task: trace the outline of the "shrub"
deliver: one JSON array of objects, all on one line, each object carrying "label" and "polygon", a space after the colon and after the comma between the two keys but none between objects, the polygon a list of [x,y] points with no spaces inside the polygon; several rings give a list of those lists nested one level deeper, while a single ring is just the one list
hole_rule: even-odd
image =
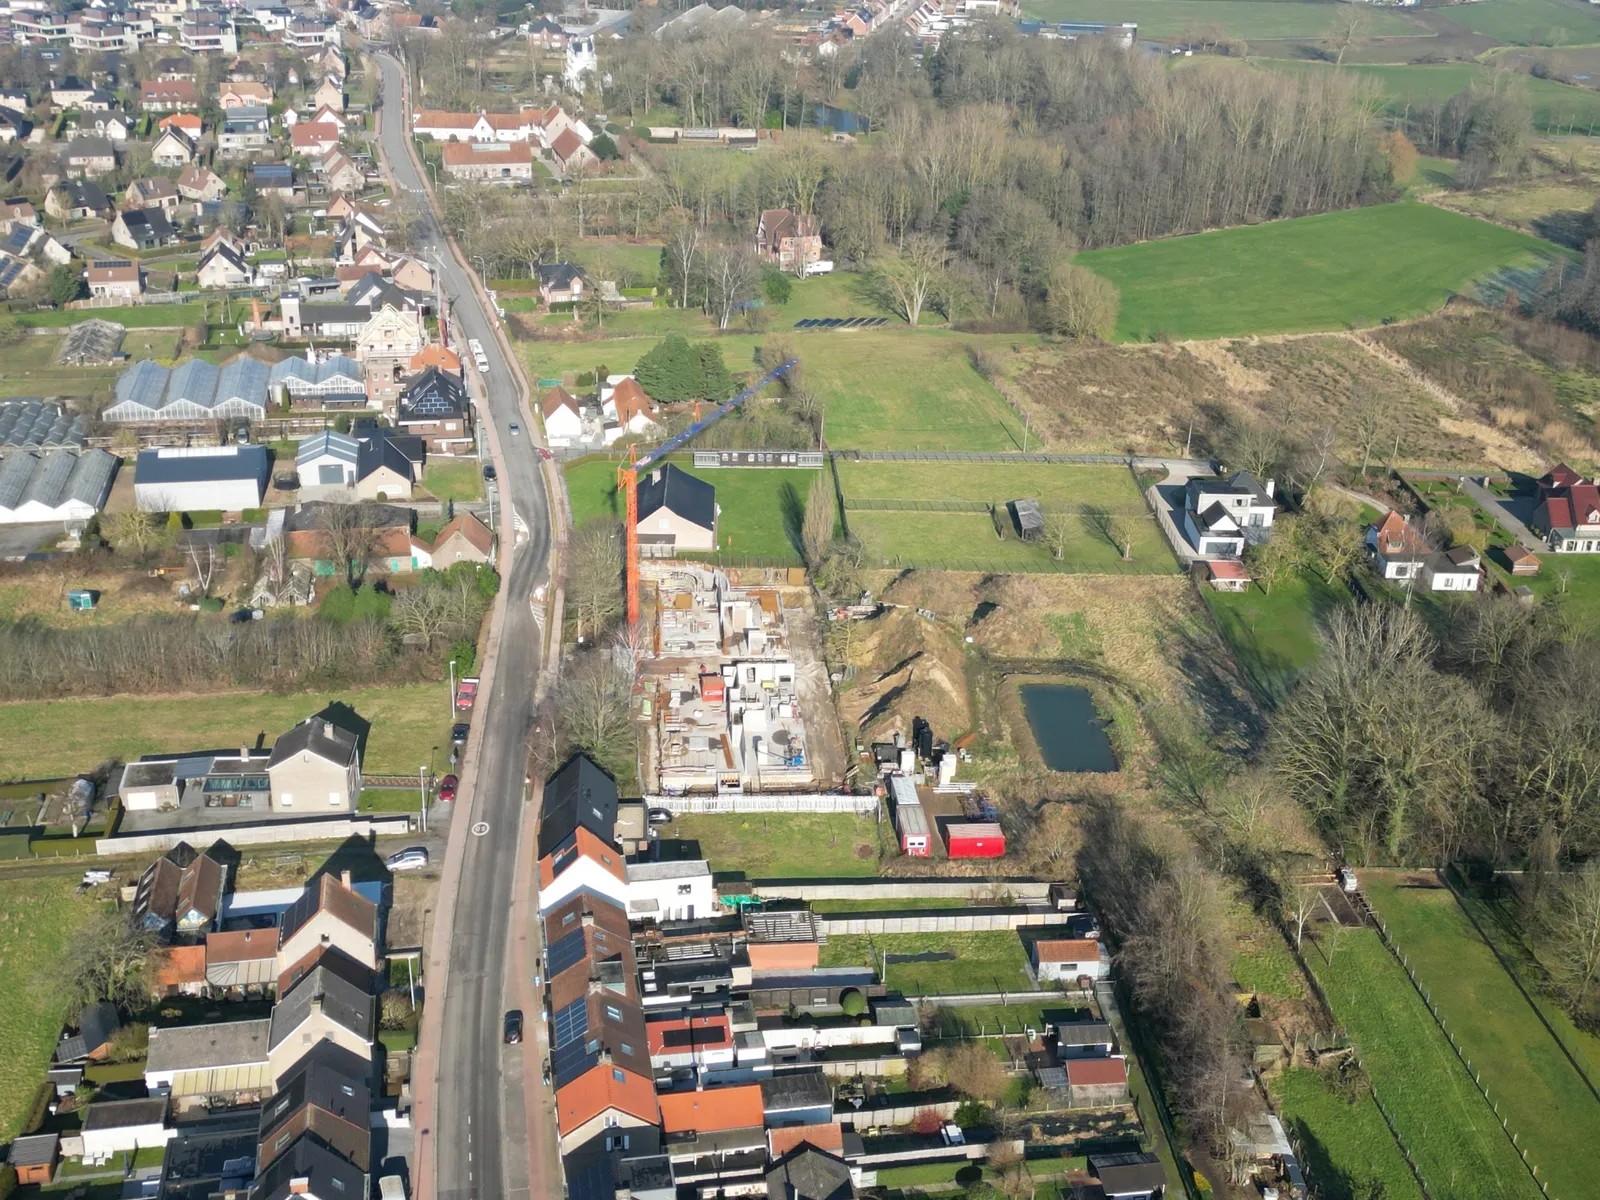
[{"label": "shrub", "polygon": [[222,611],[225,606],[221,598],[208,596],[199,601],[201,611],[209,613],[217,613]]},{"label": "shrub", "polygon": [[621,156],[619,148],[613,138],[603,133],[594,138],[589,148],[602,161],[619,159]]},{"label": "shrub", "polygon": [[853,1017],[862,1015],[866,1011],[867,1001],[859,990],[852,988],[846,990],[841,994],[840,1007],[844,1015]]},{"label": "shrub", "polygon": [[476,646],[473,640],[467,638],[463,638],[454,643],[450,648],[449,659],[454,660],[457,677],[473,675],[476,670]]},{"label": "shrub", "polygon": [[974,1100],[969,1099],[961,1102],[956,1111],[953,1121],[964,1130],[992,1125],[993,1113],[989,1106]]},{"label": "shrub", "polygon": [[768,267],[763,270],[762,279],[762,292],[766,299],[774,305],[784,305],[789,301],[793,288],[793,281],[789,275],[773,267]]},{"label": "shrub", "polygon": [[595,372],[581,372],[575,378],[574,385],[579,388],[588,388],[594,386],[595,382]]},{"label": "shrub", "polygon": [[944,1121],[943,1117],[935,1110],[924,1108],[916,1113],[911,1124],[913,1131],[920,1134],[936,1134],[942,1126]]},{"label": "shrub", "polygon": [[248,508],[241,511],[241,518],[244,523],[251,524],[258,524],[264,522],[267,518],[267,510],[264,508]]}]

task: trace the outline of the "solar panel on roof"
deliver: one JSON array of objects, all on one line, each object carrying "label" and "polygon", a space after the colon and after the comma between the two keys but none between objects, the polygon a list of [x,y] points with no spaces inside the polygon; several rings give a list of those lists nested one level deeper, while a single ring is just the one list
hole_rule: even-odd
[{"label": "solar panel on roof", "polygon": [[551,1057],[552,1068],[557,1087],[562,1087],[579,1076],[598,1060],[598,1055],[587,1050],[583,1041],[577,1040],[553,1051]]},{"label": "solar panel on roof", "polygon": [[547,947],[547,972],[550,977],[555,977],[585,958],[585,941],[582,931],[578,930],[560,938]]},{"label": "solar panel on roof", "polygon": [[559,1047],[574,1041],[581,1040],[588,1030],[586,1005],[583,999],[575,1001],[556,1013],[553,1025],[553,1045]]}]

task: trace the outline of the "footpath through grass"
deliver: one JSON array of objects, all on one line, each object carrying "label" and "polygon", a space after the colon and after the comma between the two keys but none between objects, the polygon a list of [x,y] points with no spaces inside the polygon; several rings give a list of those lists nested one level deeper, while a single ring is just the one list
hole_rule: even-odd
[{"label": "footpath through grass", "polygon": [[1195,339],[1364,327],[1435,311],[1454,293],[1504,267],[1529,267],[1562,254],[1558,247],[1533,236],[1424,204],[1410,202],[1369,207],[1086,252],[1076,261],[1117,284],[1122,296],[1116,334],[1120,340]]},{"label": "footpath through grass", "polygon": [[0,880],[0,1012],[0,1096],[0,1142],[7,1142],[20,1133],[69,1007],[51,981],[51,966],[59,957],[73,931],[92,914],[96,902],[73,894],[74,880],[65,876]]},{"label": "footpath through grass", "polygon": [[[447,751],[450,720],[448,686],[444,682],[391,688],[362,688],[282,695],[234,692],[177,697],[114,697],[22,702],[0,705],[7,743],[0,767],[6,777],[19,779],[54,778],[89,770],[111,758],[127,761],[158,751],[254,745],[260,737],[268,746],[295,724],[334,705],[346,706],[360,722],[368,723],[362,767],[367,774],[415,774],[434,744]],[[337,711],[328,715],[341,724]]]},{"label": "footpath through grass", "polygon": [[1307,940],[1306,958],[1322,985],[1336,1017],[1351,1036],[1360,1053],[1360,1060],[1435,1196],[1461,1200],[1533,1200],[1541,1195],[1490,1107],[1480,1095],[1400,966],[1370,927],[1348,928],[1334,932],[1323,926],[1316,941]]},{"label": "footpath through grass", "polygon": [[1470,1061],[1553,1195],[1562,1198],[1593,1195],[1600,1172],[1600,1099],[1463,912],[1448,888],[1405,886],[1402,876],[1367,873],[1364,878],[1365,891]]}]

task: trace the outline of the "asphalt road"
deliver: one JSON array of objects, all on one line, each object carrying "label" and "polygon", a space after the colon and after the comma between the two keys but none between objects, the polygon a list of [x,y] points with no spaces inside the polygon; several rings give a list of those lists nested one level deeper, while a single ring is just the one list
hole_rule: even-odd
[{"label": "asphalt road", "polygon": [[[518,1050],[502,1046],[502,1022],[506,1007],[518,829],[523,813],[525,743],[532,724],[533,693],[540,666],[541,638],[528,601],[535,587],[546,580],[550,534],[549,512],[533,432],[519,410],[518,386],[493,335],[490,315],[441,236],[435,212],[429,215],[425,249],[436,250],[444,292],[460,327],[483,345],[489,361],[487,415],[497,432],[501,537],[513,538],[512,508],[527,528],[526,539],[513,551],[491,695],[479,699],[472,718],[478,743],[477,775],[466,807],[452,819],[467,822],[469,831],[455,909],[432,1130],[432,1171],[440,1200],[530,1196],[525,1170],[505,1171],[504,1153],[526,1157],[522,1104],[505,1105],[508,1090],[519,1100],[522,1086]],[[378,57],[381,68],[380,145],[398,185],[422,193],[422,181],[406,148],[401,69],[392,58]],[[527,1034],[532,1039],[539,1014],[528,1013]]]}]

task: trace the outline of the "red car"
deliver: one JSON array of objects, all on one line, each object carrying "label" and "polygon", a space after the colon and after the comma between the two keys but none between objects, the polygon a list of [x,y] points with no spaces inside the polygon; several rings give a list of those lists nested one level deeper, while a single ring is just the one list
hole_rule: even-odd
[{"label": "red car", "polygon": [[443,777],[440,781],[438,789],[438,798],[445,802],[453,802],[456,797],[458,779],[456,775],[451,774]]}]

